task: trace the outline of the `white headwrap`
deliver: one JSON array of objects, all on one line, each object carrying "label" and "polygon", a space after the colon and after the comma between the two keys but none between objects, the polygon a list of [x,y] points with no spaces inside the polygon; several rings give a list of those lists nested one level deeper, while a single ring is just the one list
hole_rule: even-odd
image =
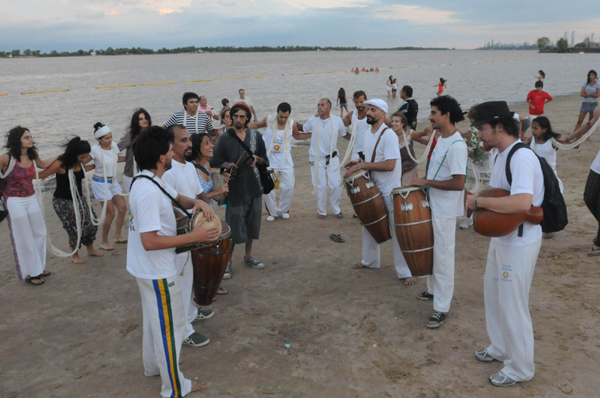
[{"label": "white headwrap", "polygon": [[100,139],[104,136],[109,133],[111,133],[111,129],[106,125],[102,127],[95,131],[94,135],[96,139]]}]

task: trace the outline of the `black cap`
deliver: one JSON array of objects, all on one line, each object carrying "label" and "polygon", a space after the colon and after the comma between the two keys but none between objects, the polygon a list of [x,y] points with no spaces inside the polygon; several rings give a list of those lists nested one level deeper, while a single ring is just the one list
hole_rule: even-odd
[{"label": "black cap", "polygon": [[515,113],[510,111],[506,102],[504,101],[490,101],[479,104],[475,109],[475,120],[470,126],[476,127],[486,123],[501,119],[512,119]]}]

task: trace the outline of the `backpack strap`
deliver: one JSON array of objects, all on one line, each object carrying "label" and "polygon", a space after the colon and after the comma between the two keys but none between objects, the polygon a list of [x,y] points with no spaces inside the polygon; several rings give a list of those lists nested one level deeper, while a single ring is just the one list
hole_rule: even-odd
[{"label": "backpack strap", "polygon": [[[525,143],[521,142],[516,144],[515,144],[511,150],[510,151],[507,157],[505,171],[506,177],[509,184],[510,185],[512,185],[512,174],[510,168],[510,162],[512,157],[516,151],[522,148],[528,148],[530,149]],[[518,235],[519,237],[523,237],[524,228],[524,224],[520,224],[518,230]]]},{"label": "backpack strap", "polygon": [[172,202],[175,205],[180,209],[182,210],[185,215],[189,218],[193,217],[192,216],[183,206],[181,203],[174,198],[162,187],[151,177],[146,175],[139,175],[135,177],[134,177],[132,181],[131,186],[133,186],[133,183],[137,180],[141,178],[144,178],[149,180],[159,188]]}]

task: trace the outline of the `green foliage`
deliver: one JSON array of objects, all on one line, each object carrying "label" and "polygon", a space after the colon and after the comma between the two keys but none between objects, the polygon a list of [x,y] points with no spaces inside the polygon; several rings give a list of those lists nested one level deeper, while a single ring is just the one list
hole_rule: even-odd
[{"label": "green foliage", "polygon": [[562,38],[558,40],[557,43],[558,52],[561,53],[567,52],[568,48],[568,42],[566,39]]},{"label": "green foliage", "polygon": [[549,45],[550,45],[551,42],[549,38],[547,37],[541,37],[537,39],[536,44],[541,52],[541,50],[542,50]]}]

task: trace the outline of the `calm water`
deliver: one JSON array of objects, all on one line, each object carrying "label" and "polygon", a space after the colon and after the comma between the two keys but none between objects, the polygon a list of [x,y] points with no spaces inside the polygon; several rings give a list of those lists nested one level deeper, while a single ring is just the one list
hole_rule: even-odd
[{"label": "calm water", "polygon": [[[252,99],[259,118],[274,112],[279,101],[288,101],[292,106],[292,118],[303,122],[316,112],[316,104],[321,97],[328,97],[335,103],[338,88],[344,87],[350,99],[352,91],[363,89],[370,98],[386,98],[385,82],[390,74],[396,77],[400,86],[407,84],[412,86],[421,109],[420,119],[427,117],[429,100],[435,96],[439,77],[447,78],[447,93],[458,98],[465,110],[474,103],[485,100],[502,99],[509,101],[523,101],[528,91],[532,90],[538,69],[546,71],[545,89],[552,95],[571,94],[579,91],[589,69],[600,70],[600,55],[542,54],[532,51],[383,51],[379,52],[329,52],[163,55],[107,57],[17,59],[0,59],[0,94],[9,93],[7,97],[0,97],[0,129],[2,133],[19,124],[30,128],[43,157],[58,153],[58,146],[65,138],[77,134],[93,142],[93,123],[100,121],[111,126],[116,140],[121,137],[134,110],[141,105],[149,111],[155,124],[163,124],[173,112],[182,108],[181,97],[185,90],[208,96],[209,104],[219,110],[221,98],[235,99],[239,88],[245,88],[247,96]],[[362,73],[358,75],[340,72],[353,67],[379,67],[382,73]],[[67,92],[30,95],[20,95],[24,92],[69,88]],[[137,84],[130,88],[99,89],[95,86]],[[174,82],[178,84],[141,87],[143,83]],[[402,101],[398,99],[389,101],[391,111],[397,109]],[[189,83],[185,80],[216,79],[209,82]],[[299,72],[333,72],[303,75]],[[222,80],[237,77],[246,77],[239,80]],[[263,78],[250,78],[250,76],[268,76]],[[340,114],[335,106],[332,113]]]}]

